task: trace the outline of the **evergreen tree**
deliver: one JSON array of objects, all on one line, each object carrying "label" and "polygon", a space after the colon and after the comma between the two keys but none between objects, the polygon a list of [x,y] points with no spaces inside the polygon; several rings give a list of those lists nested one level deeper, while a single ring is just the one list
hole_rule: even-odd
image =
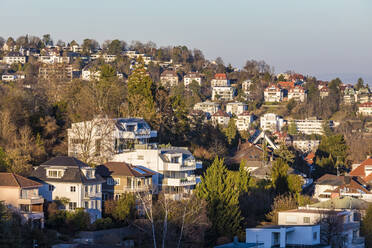
[{"label": "evergreen tree", "polygon": [[278,149],[274,150],[274,153],[279,157],[285,160],[287,163],[292,164],[294,161],[295,156],[288,148],[283,142]]},{"label": "evergreen tree", "polygon": [[145,69],[142,61],[138,61],[139,63],[137,67],[129,77],[128,82],[128,98],[127,96],[128,103],[128,107],[127,114],[134,117],[141,117],[148,121],[152,119],[153,116],[155,116],[155,105],[153,97],[153,89],[154,85],[149,75]]},{"label": "evergreen tree", "polygon": [[237,135],[237,130],[236,126],[235,121],[232,117],[229,121],[228,125],[225,131],[225,134],[227,138],[229,144],[231,145],[235,139]]},{"label": "evergreen tree", "polygon": [[231,237],[237,234],[240,227],[240,223],[242,219],[238,201],[239,193],[234,190],[233,180],[224,164],[224,160],[216,157],[212,165],[207,170],[202,180],[197,189],[197,196],[206,200],[208,207],[208,217],[212,223],[211,231],[215,236],[215,238],[222,236],[227,236]]},{"label": "evergreen tree", "polygon": [[283,194],[287,193],[289,189],[288,186],[288,182],[287,175],[289,167],[285,160],[281,158],[280,158],[275,161],[273,166],[271,170],[271,174],[272,186],[274,187],[277,194]]},{"label": "evergreen tree", "polygon": [[289,134],[294,136],[299,134],[298,133],[297,127],[294,121],[290,122],[290,123],[288,127],[288,132]]}]

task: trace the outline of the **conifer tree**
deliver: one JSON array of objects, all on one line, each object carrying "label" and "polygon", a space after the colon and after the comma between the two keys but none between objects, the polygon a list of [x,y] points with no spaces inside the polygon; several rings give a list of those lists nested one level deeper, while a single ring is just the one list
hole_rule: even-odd
[{"label": "conifer tree", "polygon": [[129,76],[128,83],[128,98],[127,96],[128,104],[128,115],[135,117],[141,117],[148,121],[152,119],[155,114],[155,105],[153,97],[153,83],[150,76],[147,72],[144,67],[143,61],[140,60],[138,65],[131,75]]},{"label": "conifer tree", "polygon": [[229,175],[228,171],[224,164],[224,160],[216,157],[212,165],[209,167],[204,175],[202,182],[198,186],[197,191],[198,197],[205,199],[208,205],[208,217],[212,223],[211,231],[216,237],[223,236],[229,236],[231,237],[238,232],[242,218],[238,200],[239,196],[239,191],[237,193],[233,184],[234,180]]},{"label": "conifer tree", "polygon": [[237,134],[237,130],[234,119],[232,117],[229,121],[228,125],[225,131],[225,134],[227,138],[229,144],[231,145],[235,139]]}]

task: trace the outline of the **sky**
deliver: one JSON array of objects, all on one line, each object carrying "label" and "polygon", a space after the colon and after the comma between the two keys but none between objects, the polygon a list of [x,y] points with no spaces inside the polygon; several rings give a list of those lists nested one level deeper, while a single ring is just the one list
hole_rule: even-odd
[{"label": "sky", "polygon": [[92,38],[100,42],[117,39],[128,41],[138,40],[142,42],[153,41],[159,46],[184,45],[202,50],[206,58],[212,60],[220,56],[225,63],[242,68],[248,59],[263,60],[274,68],[276,73],[292,70],[307,75],[313,75],[326,81],[339,76],[345,83],[355,83],[358,77],[363,77],[366,82],[372,83],[372,0],[232,0],[228,1],[216,0],[189,0],[185,1],[175,0],[66,0],[62,1],[50,0],[0,0],[0,36],[5,38],[9,36],[16,37],[27,34],[40,36],[49,33],[56,42],[59,38],[65,41],[76,40],[80,42],[85,38]]}]

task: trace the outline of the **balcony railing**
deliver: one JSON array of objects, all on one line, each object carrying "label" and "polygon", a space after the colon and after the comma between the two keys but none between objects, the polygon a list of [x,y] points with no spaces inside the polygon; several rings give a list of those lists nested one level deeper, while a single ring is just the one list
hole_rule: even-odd
[{"label": "balcony railing", "polygon": [[195,163],[190,163],[186,164],[186,162],[184,165],[179,163],[165,163],[165,167],[164,169],[168,171],[184,171],[195,170],[196,168],[196,167]]},{"label": "balcony railing", "polygon": [[32,195],[34,196],[21,196],[18,201],[19,204],[40,204],[44,203],[44,198],[42,196],[36,195]]},{"label": "balcony railing", "polygon": [[165,178],[162,183],[168,186],[188,186],[195,185],[196,183],[196,177],[194,176],[189,176],[191,177],[181,178]]}]

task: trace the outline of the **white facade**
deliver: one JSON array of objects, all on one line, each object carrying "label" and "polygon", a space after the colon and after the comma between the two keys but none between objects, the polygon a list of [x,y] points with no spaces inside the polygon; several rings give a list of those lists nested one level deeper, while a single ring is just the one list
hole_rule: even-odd
[{"label": "white facade", "polygon": [[115,153],[119,153],[132,148],[136,144],[144,144],[148,142],[148,139],[157,137],[157,131],[152,131],[148,124],[143,119],[135,118],[119,118],[115,119],[97,118],[90,121],[75,123],[72,124],[71,128],[67,130],[68,136],[68,152],[69,156],[76,157],[87,156],[96,157],[97,162],[103,162],[99,159],[109,159]]},{"label": "white facade", "polygon": [[305,152],[315,151],[319,145],[320,144],[320,140],[294,140],[292,143],[294,148],[300,151]]},{"label": "white facade", "polygon": [[358,114],[366,116],[372,116],[372,102],[365,102],[367,103],[360,104],[358,108]]},{"label": "white facade", "polygon": [[164,86],[173,87],[178,85],[179,80],[176,72],[172,71],[165,71],[161,74],[160,78],[161,84]]},{"label": "white facade", "polygon": [[268,87],[264,90],[264,98],[266,102],[279,102],[283,101],[283,91],[278,87],[274,85],[272,85]]},{"label": "white facade", "polygon": [[279,247],[283,248],[289,245],[307,246],[320,245],[320,225],[311,225],[307,226],[271,226],[259,228],[246,228],[246,243],[264,243],[264,248]]},{"label": "white facade", "polygon": [[244,103],[240,102],[231,102],[226,104],[226,112],[231,116],[233,115],[237,116],[242,113],[248,110],[248,105]]},{"label": "white facade", "polygon": [[101,71],[98,70],[96,71],[89,69],[83,69],[82,72],[81,77],[82,75],[82,79],[88,81],[99,80],[99,79],[101,76]]},{"label": "white facade", "polygon": [[213,101],[217,100],[226,101],[232,101],[234,96],[234,93],[235,91],[233,87],[226,86],[228,87],[213,87],[212,90],[212,99]]},{"label": "white facade", "polygon": [[175,147],[167,148],[154,148],[150,146],[144,146],[145,149],[138,148],[133,150],[114,155],[113,161],[124,162],[137,166],[142,166],[157,173],[158,178],[153,180],[153,183],[157,185],[164,193],[173,195],[174,197],[179,199],[192,192],[196,185],[197,181],[195,174],[195,170],[202,167],[201,162],[196,161],[192,154],[185,148],[179,148]]},{"label": "white facade", "polygon": [[288,100],[290,100],[292,99],[298,102],[304,102],[306,100],[307,96],[307,94],[305,90],[300,86],[295,86],[295,87],[290,89],[288,92]]},{"label": "white facade", "polygon": [[11,65],[11,64],[18,63],[25,64],[26,62],[26,56],[18,55],[10,56],[9,54],[8,56],[4,56],[3,61],[3,63]]},{"label": "white facade", "polygon": [[57,56],[53,55],[49,56],[50,55],[46,56],[44,55],[39,57],[39,61],[42,63],[48,64],[63,63],[68,63],[70,62],[70,58],[68,57]]},{"label": "white facade", "polygon": [[202,111],[210,115],[210,116],[216,113],[220,108],[220,104],[215,102],[207,101],[203,102],[196,103],[193,109],[196,110]]},{"label": "white facade", "polygon": [[324,131],[324,125],[326,124],[330,126],[328,127],[333,127],[333,122],[331,121],[328,122],[326,121],[314,119],[305,119],[303,120],[293,120],[288,122],[291,123],[295,123],[296,127],[298,132],[308,135],[314,134],[323,135]]},{"label": "white facade", "polygon": [[260,117],[260,126],[263,131],[268,131],[272,132],[281,131],[281,130],[285,123],[283,118],[273,113],[268,113]]},{"label": "white facade", "polygon": [[253,115],[247,112],[243,112],[243,113],[238,115],[237,119],[235,121],[236,126],[239,131],[247,131],[250,127],[253,121]]},{"label": "white facade", "polygon": [[242,89],[244,93],[248,96],[250,95],[250,88],[252,84],[253,84],[251,80],[245,80],[242,84]]},{"label": "white facade", "polygon": [[184,86],[187,88],[189,85],[190,84],[194,81],[195,81],[200,85],[201,85],[202,79],[202,78],[195,73],[191,73],[185,76],[183,82],[184,80]]},{"label": "white facade", "polygon": [[229,122],[230,118],[230,116],[225,112],[221,110],[220,110],[217,112],[211,117],[212,123],[215,126],[219,125],[222,126],[227,126]]}]

